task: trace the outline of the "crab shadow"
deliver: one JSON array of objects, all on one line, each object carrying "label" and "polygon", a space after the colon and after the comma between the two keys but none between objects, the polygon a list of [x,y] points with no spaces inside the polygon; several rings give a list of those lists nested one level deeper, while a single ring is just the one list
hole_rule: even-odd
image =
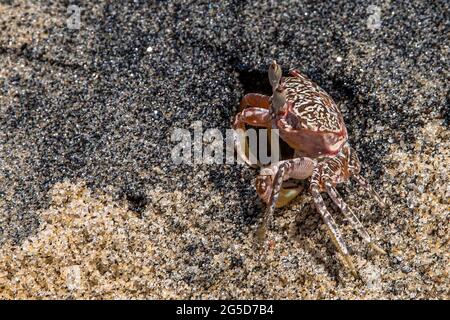
[{"label": "crab shadow", "polygon": [[267,95],[272,95],[272,90],[268,79],[267,70],[248,70],[238,69],[238,79],[242,86],[243,90],[245,94],[250,93],[259,93]]},{"label": "crab shadow", "polygon": [[[320,215],[317,211],[310,197],[302,195],[297,201],[302,203],[296,211],[295,220],[291,223],[290,230],[291,239],[299,243],[300,247],[308,253],[314,260],[315,264],[322,265],[329,276],[341,282],[345,280],[342,277],[342,268],[347,268],[338,257],[337,249],[331,239],[326,229],[322,227],[324,223]],[[353,228],[346,228],[348,232],[343,232],[343,228],[349,224],[340,210],[324,193],[323,196],[326,206],[344,235],[345,238],[349,239],[353,236],[357,237],[357,244],[350,245],[347,241],[347,245],[351,256],[358,255],[362,255],[366,256],[369,252],[362,240]],[[379,223],[385,218],[384,214],[380,214],[382,210],[375,205],[364,205],[352,206],[349,201],[348,204],[356,211],[363,211],[367,212],[364,216],[357,214],[358,217],[365,226]],[[357,189],[339,186],[338,190],[344,199],[347,199],[350,194],[355,193],[355,197],[360,197]],[[308,240],[314,238],[314,244]],[[325,252],[320,249],[325,247]]]},{"label": "crab shadow", "polygon": [[[308,253],[315,265],[323,266],[324,270],[330,278],[333,278],[340,282],[343,280],[339,273],[342,264],[336,255],[336,249],[327,232],[321,232],[323,222],[320,216],[317,212],[311,199],[307,200],[304,196],[297,200],[303,203],[296,212],[290,227],[290,238],[299,244],[301,249]],[[340,224],[343,220],[337,217],[336,221]],[[309,240],[314,238],[314,244]],[[325,252],[320,249],[325,248]],[[331,206],[328,207],[332,210]],[[322,233],[319,235],[316,233]]]}]

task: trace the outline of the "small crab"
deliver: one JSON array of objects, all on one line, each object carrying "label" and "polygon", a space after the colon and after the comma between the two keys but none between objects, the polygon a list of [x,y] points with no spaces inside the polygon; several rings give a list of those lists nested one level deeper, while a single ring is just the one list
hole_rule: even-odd
[{"label": "small crab", "polygon": [[[360,174],[361,167],[356,152],[349,144],[347,132],[341,112],[331,97],[322,89],[307,77],[296,70],[292,70],[288,77],[282,77],[281,67],[273,60],[269,68],[268,74],[273,93],[271,97],[255,93],[246,94],[241,101],[241,110],[234,119],[233,128],[236,132],[240,129],[245,131],[246,125],[275,129],[279,129],[279,135],[294,151],[294,156],[290,159],[277,162],[262,168],[256,180],[256,191],[267,207],[259,229],[260,239],[264,239],[265,231],[272,218],[275,207],[285,206],[301,192],[301,188],[287,188],[289,179],[309,179],[309,189],[314,203],[329,231],[332,239],[353,274],[357,275],[346,245],[334,219],[325,206],[321,192],[326,192],[364,241],[380,254],[386,252],[375,244],[357,217],[344,201],[336,189],[336,185],[347,182],[351,177],[364,189],[373,196],[380,206],[384,208],[384,202]],[[238,155],[248,164],[253,165],[246,155],[237,133],[235,133],[235,144]]]}]

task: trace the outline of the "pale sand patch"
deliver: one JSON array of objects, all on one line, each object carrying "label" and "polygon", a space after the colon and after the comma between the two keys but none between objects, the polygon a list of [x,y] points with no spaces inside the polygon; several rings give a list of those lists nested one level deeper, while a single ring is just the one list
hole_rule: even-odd
[{"label": "pale sand patch", "polygon": [[[265,297],[298,299],[337,298],[347,299],[392,298],[448,298],[449,288],[448,220],[449,198],[449,133],[439,120],[425,126],[413,150],[392,146],[387,162],[382,193],[392,198],[382,220],[363,221],[370,233],[375,236],[389,253],[388,257],[370,254],[357,236],[349,237],[352,232],[347,223],[342,225],[350,246],[355,250],[353,257],[363,281],[353,279],[325,247],[330,247],[322,223],[308,223],[315,217],[314,213],[307,213],[306,220],[294,221],[295,212],[307,212],[307,195],[276,216],[273,228],[268,234],[272,246],[261,251],[257,249],[250,229],[245,232],[236,232],[237,226],[229,221],[216,221],[208,213],[211,207],[223,208],[224,204],[219,195],[212,195],[200,203],[191,201],[182,191],[164,192],[160,189],[150,191],[147,195],[150,204],[141,217],[127,208],[127,203],[113,200],[110,195],[92,191],[81,182],[56,184],[50,192],[51,202],[49,209],[39,211],[42,221],[39,232],[18,246],[7,244],[0,249],[0,298],[102,298],[255,298]],[[355,194],[349,194],[348,199],[349,205],[365,207],[357,215],[370,218],[370,201]],[[304,228],[303,235],[299,235],[299,228]]]}]

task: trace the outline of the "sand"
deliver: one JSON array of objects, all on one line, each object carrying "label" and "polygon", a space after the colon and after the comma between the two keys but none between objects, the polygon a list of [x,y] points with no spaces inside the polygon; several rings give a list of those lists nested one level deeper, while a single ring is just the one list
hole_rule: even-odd
[{"label": "sand", "polygon": [[[287,1],[277,5],[262,1],[251,5],[237,0],[214,3],[171,1],[164,3],[83,4],[79,30],[67,28],[68,8],[59,3],[10,0],[0,4],[0,258],[0,298],[166,299],[195,298],[344,299],[449,299],[448,223],[450,188],[448,183],[450,162],[449,103],[449,77],[448,2],[376,2],[375,9],[363,1],[321,4]],[[286,69],[299,68],[334,97],[343,112],[351,142],[363,164],[363,174],[389,203],[383,210],[353,184],[338,188],[380,246],[388,252],[387,256],[377,255],[366,246],[333,206],[327,202],[341,227],[361,279],[354,278],[344,266],[306,192],[285,208],[277,210],[266,246],[257,250],[254,232],[263,209],[252,185],[258,171],[241,165],[174,164],[169,156],[174,145],[169,138],[175,128],[190,129],[194,121],[202,121],[203,129],[217,128],[224,134],[238,108],[240,98],[247,92],[268,93],[267,65],[274,58]]]}]

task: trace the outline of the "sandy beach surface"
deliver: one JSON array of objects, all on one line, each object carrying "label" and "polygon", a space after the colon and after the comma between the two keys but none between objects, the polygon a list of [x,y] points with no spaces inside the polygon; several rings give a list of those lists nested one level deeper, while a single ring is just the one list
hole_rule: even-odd
[{"label": "sandy beach surface", "polygon": [[[0,299],[80,298],[85,299],[229,299],[233,298],[300,299],[449,299],[450,132],[449,127],[449,1],[328,1],[320,4],[315,1],[95,1],[44,1],[0,0]],[[386,209],[380,209],[371,198],[352,184],[337,188],[380,246],[389,253],[383,257],[369,249],[333,205],[326,201],[340,226],[361,279],[355,278],[345,268],[308,193],[302,194],[288,206],[276,211],[265,248],[256,247],[254,232],[264,207],[253,188],[257,170],[239,164],[176,164],[171,160],[172,134],[175,127],[192,131],[193,122],[201,121],[203,129],[215,128],[224,134],[237,111],[240,99],[248,92],[270,93],[266,67],[275,58],[285,71],[295,67],[313,79],[335,99],[343,113],[351,143],[361,158],[363,174],[388,203]]]}]

